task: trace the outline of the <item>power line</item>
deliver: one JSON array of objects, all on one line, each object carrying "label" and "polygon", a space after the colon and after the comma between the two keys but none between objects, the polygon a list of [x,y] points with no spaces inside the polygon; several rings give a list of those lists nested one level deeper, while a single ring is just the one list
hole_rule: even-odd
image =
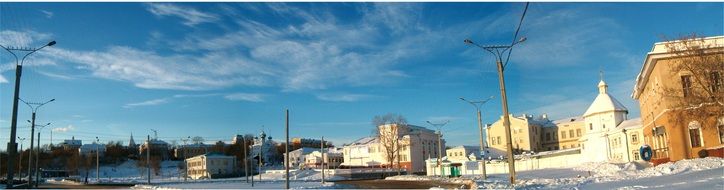
[{"label": "power line", "polygon": [[[524,10],[524,11],[521,17],[517,28],[514,34],[512,41],[511,45],[517,41],[518,41],[517,38],[518,34],[525,16],[527,12],[529,4],[527,1]],[[505,62],[503,67],[506,67],[511,55],[513,49],[512,45],[509,51]]]}]

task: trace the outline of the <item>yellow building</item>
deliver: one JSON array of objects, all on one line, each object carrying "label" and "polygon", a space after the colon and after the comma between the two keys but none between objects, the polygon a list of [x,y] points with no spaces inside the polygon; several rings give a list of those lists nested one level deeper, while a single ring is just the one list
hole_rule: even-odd
[{"label": "yellow building", "polygon": [[[723,104],[724,88],[724,68],[723,62],[724,52],[724,36],[718,36],[682,41],[671,41],[656,43],[646,57],[641,70],[637,78],[632,97],[639,101],[645,139],[645,143],[651,145],[654,153],[652,161],[656,164],[665,162],[710,155],[723,156],[724,128]],[[681,51],[671,47],[681,47],[685,43],[690,43],[698,47],[699,51]],[[705,98],[698,98],[704,91],[712,96]],[[711,59],[716,61],[704,62],[698,60]],[[702,117],[694,118],[690,115],[698,115]],[[682,66],[691,69],[681,69]],[[708,115],[697,113],[709,113]]]},{"label": "yellow building", "polygon": [[561,119],[553,121],[553,126],[548,126],[543,128],[543,132],[541,135],[541,139],[542,143],[541,146],[543,151],[560,150],[565,149],[576,148],[580,147],[579,139],[585,132],[584,122],[582,117],[571,117],[569,118]]},{"label": "yellow building", "polygon": [[[537,152],[542,151],[541,144],[541,136],[542,132],[541,128],[545,126],[553,126],[552,122],[548,119],[546,113],[537,118],[530,115],[523,114],[523,115],[517,117],[510,114],[510,122],[512,142],[514,153],[518,154],[524,151],[532,151]],[[498,151],[507,151],[505,128],[503,125],[502,115],[499,120],[486,128],[486,134],[488,134],[487,143],[489,147]]]},{"label": "yellow building", "polygon": [[193,179],[210,178],[228,177],[233,175],[235,171],[235,156],[227,156],[222,154],[214,153],[208,153],[210,154],[205,154],[186,159],[186,162],[188,170],[188,176]]}]

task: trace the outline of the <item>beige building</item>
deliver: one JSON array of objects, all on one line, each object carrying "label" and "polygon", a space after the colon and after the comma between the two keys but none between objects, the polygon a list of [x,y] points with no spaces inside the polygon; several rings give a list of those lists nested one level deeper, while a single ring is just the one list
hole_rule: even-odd
[{"label": "beige building", "polygon": [[476,160],[480,158],[480,150],[479,146],[457,146],[446,150],[446,155],[448,160],[454,161],[465,160]]},{"label": "beige building", "polygon": [[607,137],[609,150],[608,161],[617,162],[628,162],[640,160],[639,148],[644,144],[641,118],[636,118],[634,119],[626,120],[621,123],[614,129],[607,132]]},{"label": "beige building", "polygon": [[580,117],[572,117],[553,121],[553,126],[547,126],[542,129],[541,140],[542,142],[541,147],[542,151],[560,150],[580,147],[579,138],[585,133],[585,129],[584,125],[583,118],[579,116]]},{"label": "beige building", "polygon": [[[425,159],[430,158],[434,158],[438,156],[438,135],[432,130],[420,126],[390,124],[378,126],[379,136],[375,137],[365,137],[343,147],[344,167],[386,167],[390,162],[387,157],[386,148],[394,146],[385,146],[386,143],[393,142],[389,139],[397,139],[399,146],[399,158],[396,154],[392,160],[393,168],[396,167],[399,159],[400,167],[411,173],[425,173]],[[441,143],[444,150],[445,144],[444,138]],[[390,135],[395,135],[399,137],[391,138]]]},{"label": "beige building", "polygon": [[[724,157],[724,116],[720,116],[724,109],[722,104],[724,97],[724,64],[721,60],[724,55],[724,35],[711,37],[700,38],[695,41],[688,41],[698,47],[700,51],[696,51],[696,56],[714,60],[703,65],[693,65],[698,62],[692,62],[691,56],[684,56],[686,52],[668,48],[672,46],[680,46],[686,41],[671,41],[655,43],[652,49],[647,54],[641,69],[637,77],[632,97],[639,101],[645,143],[650,145],[653,150],[653,157],[652,162],[656,164],[705,156],[715,156]],[[695,118],[686,115],[697,115],[688,113],[711,113],[706,117]],[[711,97],[705,99],[701,95],[706,92],[711,92]],[[685,64],[690,64],[688,69],[679,68]]]},{"label": "beige building", "polygon": [[318,150],[312,152],[304,156],[304,163],[307,168],[321,168],[322,161],[324,161],[324,168],[338,168],[342,163],[344,159],[342,152],[336,148],[330,148],[325,151],[323,157],[321,152]]},{"label": "beige building", "polygon": [[208,153],[210,154],[205,154],[186,159],[186,162],[188,170],[188,176],[193,179],[210,178],[215,178],[232,176],[235,172],[235,156],[227,156],[222,154],[214,153]]}]

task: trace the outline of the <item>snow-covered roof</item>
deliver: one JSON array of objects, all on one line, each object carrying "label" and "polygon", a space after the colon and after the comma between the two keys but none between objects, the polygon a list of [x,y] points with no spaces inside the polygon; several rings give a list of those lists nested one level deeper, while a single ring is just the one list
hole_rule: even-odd
[{"label": "snow-covered roof", "polygon": [[616,128],[619,129],[628,129],[633,128],[642,127],[642,122],[641,118],[636,118],[632,119],[626,120],[620,123]]},{"label": "snow-covered roof", "polygon": [[571,117],[562,119],[554,120],[553,123],[556,124],[566,123],[573,122],[581,122],[583,121],[583,117],[581,116],[573,116],[575,117]]},{"label": "snow-covered roof", "polygon": [[479,146],[462,145],[461,145],[460,146],[456,146],[449,149],[457,149],[461,148],[471,150],[471,149],[474,150],[478,150],[480,149]]},{"label": "snow-covered roof", "polygon": [[350,146],[359,145],[363,145],[373,143],[379,142],[379,138],[372,136],[368,137],[364,137],[355,141],[348,145]]},{"label": "snow-covered roof", "polygon": [[621,111],[628,112],[627,108],[621,103],[607,93],[607,87],[606,83],[602,80],[599,84],[599,93],[593,102],[586,111],[583,115],[583,117],[598,113],[613,111]]}]

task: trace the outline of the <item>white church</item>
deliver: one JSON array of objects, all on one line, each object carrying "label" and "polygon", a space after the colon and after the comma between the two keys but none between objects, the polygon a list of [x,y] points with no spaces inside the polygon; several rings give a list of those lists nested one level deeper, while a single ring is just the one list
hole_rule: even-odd
[{"label": "white church", "polygon": [[643,143],[643,137],[641,119],[637,118],[629,120],[627,116],[628,110],[624,105],[608,93],[608,86],[602,79],[598,85],[599,92],[597,96],[582,116],[584,119],[586,130],[585,134],[579,140],[582,148],[581,152],[583,161],[594,162],[606,161],[621,162],[626,162],[640,160],[638,153],[638,149]]}]

